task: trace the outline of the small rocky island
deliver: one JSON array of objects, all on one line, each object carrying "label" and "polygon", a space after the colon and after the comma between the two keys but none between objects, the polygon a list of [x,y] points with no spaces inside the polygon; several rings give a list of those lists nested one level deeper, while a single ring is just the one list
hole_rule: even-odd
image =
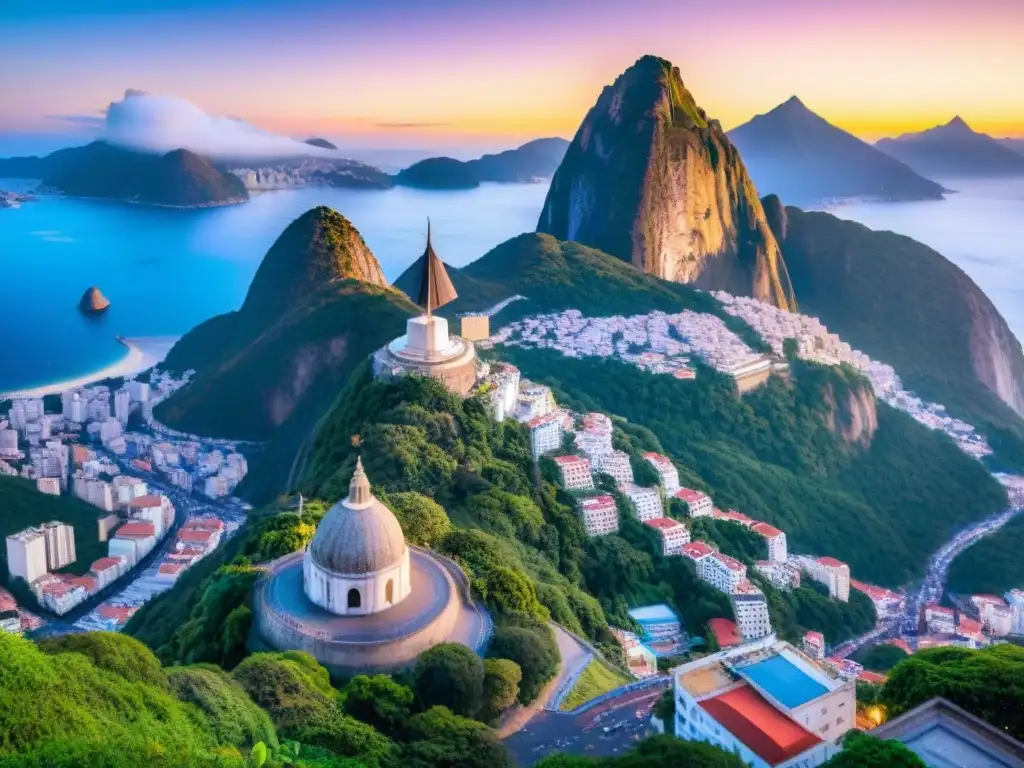
[{"label": "small rocky island", "polygon": [[79,303],[79,309],[84,313],[91,315],[103,314],[110,306],[110,302],[97,287],[91,286],[84,293]]}]

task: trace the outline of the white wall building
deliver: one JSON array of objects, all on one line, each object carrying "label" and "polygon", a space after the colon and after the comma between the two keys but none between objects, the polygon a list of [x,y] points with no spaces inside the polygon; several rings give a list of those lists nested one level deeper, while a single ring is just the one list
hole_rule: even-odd
[{"label": "white wall building", "polygon": [[677,668],[673,673],[675,698],[675,735],[683,739],[709,742],[737,755],[741,761],[755,768],[810,768],[821,765],[841,750],[841,738],[854,726],[856,713],[855,682],[840,680],[795,648],[769,635],[763,638],[723,650]]},{"label": "white wall building", "polygon": [[768,560],[780,563],[786,562],[788,556],[786,536],[784,532],[766,523],[760,522],[751,526],[751,530],[759,534],[766,540],[768,549]]},{"label": "white wall building", "polygon": [[60,478],[56,477],[39,477],[36,483],[38,492],[45,494],[59,496],[61,492]]},{"label": "white wall building", "polygon": [[705,494],[699,491],[687,488],[682,488],[673,495],[687,506],[688,515],[692,518],[711,516],[714,508],[712,500]]},{"label": "white wall building", "polygon": [[587,535],[592,536],[604,535],[617,532],[619,527],[619,519],[618,510],[614,498],[609,495],[600,495],[581,498],[577,502]]},{"label": "white wall building", "polygon": [[531,449],[534,460],[545,454],[560,448],[562,443],[563,429],[561,421],[556,415],[550,413],[544,416],[537,417],[528,422],[531,434]]},{"label": "white wall building", "polygon": [[664,517],[664,511],[661,494],[657,487],[646,487],[628,484],[621,488],[622,493],[627,497],[633,506],[637,517],[641,522]]},{"label": "white wall building", "polygon": [[848,603],[850,586],[850,569],[848,565],[832,557],[821,557],[816,560],[810,559],[804,562],[804,566],[809,576],[814,580],[825,585],[828,589],[831,597]]},{"label": "white wall building", "polygon": [[516,411],[516,417],[519,421],[528,422],[534,419],[548,415],[554,410],[555,406],[554,398],[550,388],[522,379],[520,385]]},{"label": "white wall building", "polygon": [[6,537],[6,550],[8,569],[11,576],[21,578],[30,584],[47,573],[47,561],[46,540],[44,534],[40,530],[31,528]]},{"label": "white wall building", "polygon": [[22,454],[19,450],[18,445],[18,432],[14,429],[0,429],[0,458],[13,459],[21,458]]},{"label": "white wall building", "polygon": [[772,632],[767,602],[763,592],[748,581],[743,581],[731,592],[730,597],[737,626],[743,639],[747,641],[767,636]]},{"label": "white wall building", "polygon": [[123,428],[127,427],[130,412],[131,400],[129,390],[125,388],[120,388],[114,394],[114,416]]},{"label": "white wall building", "polygon": [[596,454],[594,458],[596,470],[612,477],[618,487],[634,483],[634,477],[629,455],[622,451],[613,450],[603,454]]},{"label": "white wall building", "polygon": [[553,460],[559,469],[562,485],[566,490],[593,488],[593,482],[590,461],[583,457],[573,455],[555,456]]},{"label": "white wall building", "polygon": [[651,527],[659,534],[662,544],[662,555],[668,556],[682,555],[683,547],[690,542],[691,537],[688,528],[683,524],[675,520],[665,517],[661,517],[644,521],[645,525]]},{"label": "white wall building", "polygon": [[779,589],[786,590],[799,587],[801,582],[799,569],[787,562],[780,563],[769,560],[760,560],[755,562],[755,570],[769,580],[772,585]]},{"label": "white wall building", "polygon": [[75,561],[76,557],[74,529],[65,523],[57,521],[51,521],[43,524],[42,529],[46,544],[47,569],[51,571],[58,570]]},{"label": "white wall building", "polygon": [[698,577],[725,593],[731,593],[737,588],[739,584],[747,579],[746,566],[737,560],[719,552],[713,552],[709,557],[703,558],[698,562]]},{"label": "white wall building", "polygon": [[658,473],[660,479],[660,483],[667,497],[673,495],[680,489],[678,473],[677,469],[670,459],[664,455],[652,452],[643,453],[644,458],[651,464]]},{"label": "white wall building", "polygon": [[933,604],[925,605],[924,612],[924,619],[929,632],[941,634],[952,634],[956,631],[955,613],[953,609]]},{"label": "white wall building", "polygon": [[1004,596],[1010,609],[1011,615],[1011,634],[1018,635],[1024,635],[1024,591],[1018,589],[1014,589],[1007,592]]}]

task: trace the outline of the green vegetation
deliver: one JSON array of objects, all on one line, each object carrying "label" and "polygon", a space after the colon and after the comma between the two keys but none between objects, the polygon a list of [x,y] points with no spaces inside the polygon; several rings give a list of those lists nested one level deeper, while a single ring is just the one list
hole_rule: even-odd
[{"label": "green vegetation", "polygon": [[903,649],[888,643],[883,643],[867,649],[859,651],[852,656],[853,660],[872,671],[880,673],[886,673],[899,663],[910,657]]},{"label": "green vegetation", "polygon": [[935,251],[907,237],[888,232],[876,232],[825,213],[807,213],[795,208],[786,208],[786,235],[780,241],[803,312],[817,317],[856,348],[894,367],[908,388],[983,429],[1002,464],[1024,468],[1024,421],[979,380],[972,361],[981,359],[989,369],[1004,352],[988,348],[998,342],[1004,348],[1009,370],[1005,373],[1019,386],[1024,377],[1024,354],[992,303],[961,269]]},{"label": "green vegetation", "polygon": [[631,681],[629,677],[611,668],[597,659],[593,659],[578,680],[576,684],[563,701],[561,705],[561,711],[570,711],[597,697]]},{"label": "green vegetation", "polygon": [[926,768],[926,764],[908,747],[896,740],[881,740],[853,729],[843,740],[843,750],[823,764],[827,768]]},{"label": "green vegetation", "polygon": [[897,716],[936,696],[945,698],[1018,739],[1024,738],[1024,722],[1019,715],[1024,709],[1024,648],[1009,644],[1002,644],[978,651],[954,647],[935,648],[919,652],[895,666],[891,671],[881,694],[890,716]]},{"label": "green vegetation", "polygon": [[948,588],[952,591],[963,594],[972,593],[1002,594],[1006,591],[1024,584],[1024,557],[1020,557],[1024,549],[1024,515],[1019,515],[993,535],[984,538],[964,551],[954,559],[949,569]]},{"label": "green vegetation", "polygon": [[437,705],[445,706],[457,715],[472,716],[478,713],[482,704],[484,680],[484,668],[481,660],[471,649],[456,643],[442,643],[431,648],[421,654],[412,670],[411,685],[416,701],[420,708],[425,710]]},{"label": "green vegetation", "polygon": [[[87,573],[93,561],[107,554],[107,545],[99,541],[97,520],[99,515],[98,509],[74,497],[39,494],[34,482],[18,477],[0,476],[0,507],[3,511],[0,521],[0,536],[5,537],[29,527],[53,520],[57,520],[71,525],[75,529],[76,561],[62,570],[78,575]],[[0,550],[0,574],[9,583],[10,578],[6,560],[6,548]]]},{"label": "green vegetation", "polygon": [[483,691],[483,704],[481,708],[481,719],[489,721],[495,718],[502,712],[515,704],[518,699],[519,691],[519,686],[522,680],[522,671],[518,664],[507,659],[485,659],[483,663],[484,670]]},{"label": "green vegetation", "polygon": [[847,422],[854,396],[866,392],[867,384],[849,369],[832,369],[801,363],[792,366],[790,384],[776,377],[754,392],[738,399],[731,379],[702,366],[695,381],[682,382],[668,376],[653,376],[621,362],[593,358],[573,359],[548,350],[507,349],[507,356],[531,378],[553,385],[560,401],[579,409],[610,411],[650,430],[670,457],[699,477],[720,507],[736,509],[785,530],[791,550],[827,554],[848,562],[857,578],[894,587],[920,574],[928,555],[959,526],[1001,509],[1006,495],[980,464],[961,453],[949,439],[920,425],[902,413],[881,404],[876,407],[879,426],[868,449],[844,439],[838,428]]},{"label": "green vegetation", "polygon": [[[640,314],[656,310],[678,312],[687,309],[716,315],[757,349],[765,348],[760,338],[742,321],[727,314],[714,298],[687,285],[663,280],[636,269],[622,260],[601,251],[573,242],[566,242],[542,233],[525,233],[502,243],[475,261],[461,268],[446,267],[460,297],[444,309],[451,318],[462,312],[483,309],[518,293],[527,298],[511,303],[499,316],[503,323],[515,317],[574,308],[588,315]],[[394,282],[396,288],[407,291],[414,283],[414,271],[410,268]]]},{"label": "green vegetation", "polygon": [[577,756],[561,753],[544,758],[535,764],[535,768],[664,768],[671,766],[690,768],[745,768],[747,764],[738,756],[704,742],[686,741],[665,735],[652,737],[641,741],[628,752],[614,757],[602,758]]},{"label": "green vegetation", "polygon": [[470,164],[448,157],[432,157],[417,162],[399,172],[396,177],[396,183],[403,186],[431,189],[470,189],[480,186],[480,180]]},{"label": "green vegetation", "polygon": [[220,172],[205,159],[187,150],[179,149],[163,155],[133,151],[98,140],[87,145],[59,150],[45,157],[17,158],[0,161],[0,175],[42,179],[45,186],[72,196],[126,200],[175,207],[188,207],[241,201],[249,197],[244,185],[236,176]]}]

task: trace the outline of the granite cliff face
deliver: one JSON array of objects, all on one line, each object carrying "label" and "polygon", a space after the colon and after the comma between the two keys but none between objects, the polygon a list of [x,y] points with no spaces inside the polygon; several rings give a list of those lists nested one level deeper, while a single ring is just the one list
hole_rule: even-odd
[{"label": "granite cliff face", "polygon": [[1017,443],[1014,453],[1024,453],[1024,356],[1020,344],[989,298],[962,270],[936,251],[907,237],[888,232],[878,232],[828,214],[783,207],[777,196],[770,195],[763,200],[765,212],[785,255],[803,312],[819,317],[830,329],[873,358],[893,366],[909,388],[924,398],[946,405],[950,413],[980,426],[988,435],[1012,433]]},{"label": "granite cliff face", "polygon": [[678,69],[662,59],[646,55],[605,89],[582,123],[552,181],[537,229],[563,240],[576,241],[614,255],[657,277],[754,297],[787,309],[793,306],[793,293],[780,249],[766,221],[755,189],[737,152],[716,120],[709,120],[683,85]]},{"label": "granite cliff face", "polygon": [[827,386],[823,393],[823,398],[828,408],[825,418],[826,423],[830,430],[840,435],[848,444],[869,447],[873,437],[878,428],[878,420],[876,399],[869,386],[859,387],[851,390],[846,396],[837,398],[836,392],[832,386]]}]

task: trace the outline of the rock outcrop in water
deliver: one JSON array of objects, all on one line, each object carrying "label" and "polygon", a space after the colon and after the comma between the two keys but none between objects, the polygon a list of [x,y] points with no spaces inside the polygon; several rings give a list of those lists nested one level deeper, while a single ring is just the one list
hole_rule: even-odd
[{"label": "rock outcrop in water", "polygon": [[765,219],[760,200],[739,155],[716,120],[710,120],[684,86],[678,69],[662,59],[646,55],[608,86],[586,116],[554,176],[536,231],[598,248],[661,278],[755,297],[787,309],[794,305],[792,290],[780,249]]},{"label": "rock outcrop in water", "polygon": [[79,303],[79,309],[83,312],[89,314],[99,314],[106,311],[110,306],[110,302],[97,287],[93,286],[85,291]]}]

